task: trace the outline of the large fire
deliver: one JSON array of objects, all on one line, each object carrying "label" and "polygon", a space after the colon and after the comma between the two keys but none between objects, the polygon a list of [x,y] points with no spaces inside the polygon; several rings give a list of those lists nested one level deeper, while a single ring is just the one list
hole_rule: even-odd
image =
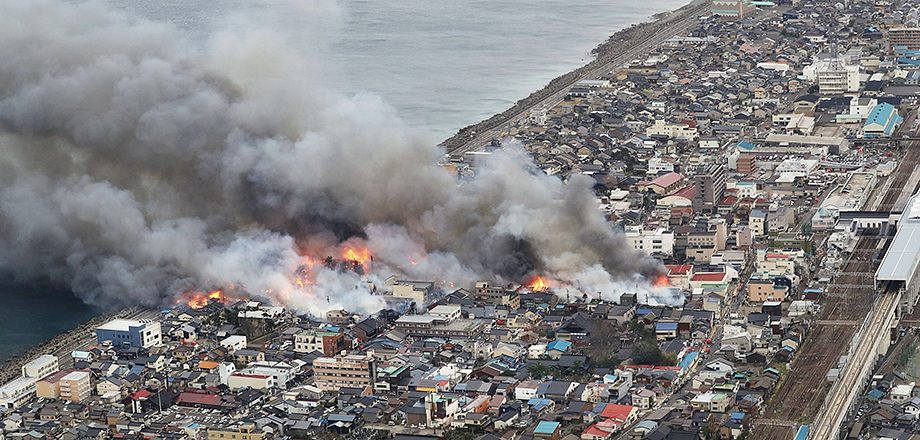
[{"label": "large fire", "polygon": [[343,252],[343,258],[347,261],[353,261],[359,264],[363,264],[370,258],[370,254],[367,248],[359,249],[346,248]]},{"label": "large fire", "polygon": [[667,276],[665,275],[659,275],[655,280],[652,285],[659,288],[668,287],[669,285],[669,281]]},{"label": "large fire", "polygon": [[185,302],[191,307],[197,309],[203,308],[211,301],[225,302],[227,298],[223,294],[222,290],[216,290],[210,293],[195,293]]},{"label": "large fire", "polygon": [[533,291],[538,292],[547,290],[549,286],[547,284],[541,276],[537,276],[535,280],[530,283],[529,288]]}]

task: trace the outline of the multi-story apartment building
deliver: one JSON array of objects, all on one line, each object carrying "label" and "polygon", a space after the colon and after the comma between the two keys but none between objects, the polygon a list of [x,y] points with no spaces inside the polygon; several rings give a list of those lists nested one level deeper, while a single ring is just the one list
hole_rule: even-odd
[{"label": "multi-story apartment building", "polygon": [[40,397],[67,400],[74,402],[81,402],[90,396],[92,391],[91,382],[91,372],[87,370],[65,370],[50,375],[40,380],[36,384],[36,394]]},{"label": "multi-story apartment building", "polygon": [[22,376],[25,377],[42,378],[59,370],[59,362],[57,356],[45,354],[39,357],[22,366]]},{"label": "multi-story apartment building", "polygon": [[702,212],[711,214],[715,212],[716,206],[722,198],[726,187],[726,179],[725,166],[721,164],[717,164],[712,163],[698,169],[692,180],[696,190],[696,194],[692,200],[693,208],[695,212]]},{"label": "multi-story apartment building", "polygon": [[294,352],[309,353],[316,351],[320,352],[327,356],[332,356],[342,350],[347,348],[345,342],[344,333],[321,328],[319,329],[306,329],[294,335]]},{"label": "multi-story apartment building", "polygon": [[315,359],[313,364],[316,386],[324,390],[336,390],[343,387],[361,387],[372,386],[376,381],[376,362],[371,352],[366,355],[351,355],[331,357],[323,357]]}]

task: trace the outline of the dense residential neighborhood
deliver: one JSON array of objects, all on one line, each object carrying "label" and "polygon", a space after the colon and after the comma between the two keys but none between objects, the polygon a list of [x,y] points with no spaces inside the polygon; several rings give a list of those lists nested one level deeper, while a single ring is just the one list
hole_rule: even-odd
[{"label": "dense residential neighborhood", "polygon": [[[534,111],[485,151],[447,157],[442,165],[462,183],[499,149],[529,156],[539,172],[594,186],[598,209],[622,231],[623,245],[660,261],[660,277],[609,291],[591,292],[540,278],[522,284],[483,279],[470,286],[447,287],[430,280],[388,279],[373,289],[389,306],[370,316],[336,309],[323,316],[298,315],[284,307],[255,299],[209,298],[131,319],[116,318],[94,328],[94,342],[59,356],[45,353],[25,363],[19,376],[0,386],[0,439],[305,439],[360,438],[506,440],[643,440],[747,439],[806,344],[829,288],[851,258],[861,236],[891,236],[896,227],[889,211],[879,209],[916,127],[917,96],[920,92],[920,10],[912,3],[719,0],[695,28],[597,80],[580,81],[558,106]],[[874,376],[847,423],[847,438],[908,439],[920,432],[920,384],[891,371]],[[829,388],[848,361],[844,355],[835,368],[820,372]],[[799,430],[812,420],[787,421]],[[905,316],[918,298],[906,297]]]}]

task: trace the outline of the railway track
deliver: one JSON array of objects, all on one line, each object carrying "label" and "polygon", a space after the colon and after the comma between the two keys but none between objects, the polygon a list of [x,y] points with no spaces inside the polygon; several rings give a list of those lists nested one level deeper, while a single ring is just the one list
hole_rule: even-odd
[{"label": "railway track", "polygon": [[[855,325],[838,325],[843,322],[862,322],[870,317],[872,307],[878,294],[872,281],[877,264],[876,253],[884,237],[860,237],[844,266],[828,288],[822,300],[822,312],[809,330],[809,335],[804,346],[797,355],[785,379],[779,386],[764,411],[764,420],[796,420],[802,422],[810,422],[822,409],[839,411],[848,401],[848,393],[838,393],[823,407],[827,388],[825,375],[849,349],[849,341],[853,341],[859,328]],[[912,176],[920,160],[920,143],[912,143],[899,165],[885,194],[877,209],[881,211],[891,211],[898,208],[899,200],[904,200],[904,193],[913,194],[918,182]],[[770,440],[788,440],[795,435],[795,427],[772,424],[756,424],[751,438]],[[867,356],[867,344],[859,344],[855,357]],[[852,373],[841,380],[855,383],[859,371],[854,368]],[[870,324],[871,332],[880,325],[881,319],[875,316]],[[821,431],[814,433],[822,436],[831,430],[822,423]]]}]

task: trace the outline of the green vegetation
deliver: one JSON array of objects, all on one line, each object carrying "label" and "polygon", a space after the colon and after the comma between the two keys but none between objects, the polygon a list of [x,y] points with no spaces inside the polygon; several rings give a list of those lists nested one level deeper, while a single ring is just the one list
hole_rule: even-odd
[{"label": "green vegetation", "polygon": [[550,368],[546,365],[541,362],[537,362],[539,363],[532,364],[527,367],[527,369],[531,377],[538,380],[550,374]]}]

